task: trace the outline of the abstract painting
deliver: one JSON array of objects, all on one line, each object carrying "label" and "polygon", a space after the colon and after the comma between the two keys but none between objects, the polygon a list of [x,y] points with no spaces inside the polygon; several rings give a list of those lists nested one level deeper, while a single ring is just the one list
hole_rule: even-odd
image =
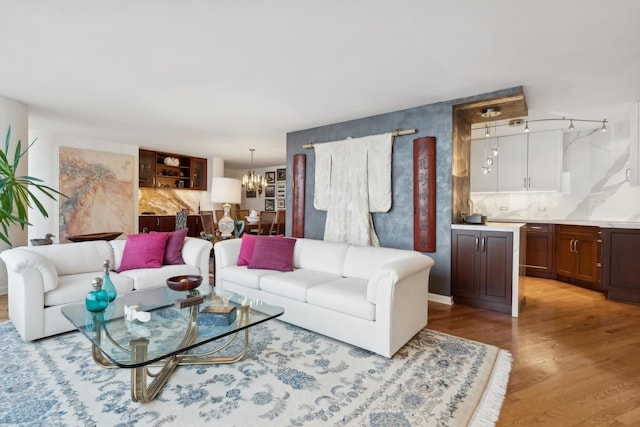
[{"label": "abstract painting", "polygon": [[59,236],[60,242],[66,241],[68,236],[83,234],[119,231],[123,233],[122,237],[134,232],[134,189],[134,171],[135,157],[130,155],[66,147],[59,147],[59,190],[69,198],[60,197],[60,225]]}]

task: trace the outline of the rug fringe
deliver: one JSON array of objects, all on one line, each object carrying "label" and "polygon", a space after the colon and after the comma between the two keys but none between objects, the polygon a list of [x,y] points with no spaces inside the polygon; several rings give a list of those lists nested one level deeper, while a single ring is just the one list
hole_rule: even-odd
[{"label": "rug fringe", "polygon": [[468,425],[481,427],[490,426],[495,426],[499,417],[502,405],[506,394],[509,376],[512,366],[512,356],[509,351],[500,349],[497,356],[493,371],[488,383],[477,412],[473,416]]}]

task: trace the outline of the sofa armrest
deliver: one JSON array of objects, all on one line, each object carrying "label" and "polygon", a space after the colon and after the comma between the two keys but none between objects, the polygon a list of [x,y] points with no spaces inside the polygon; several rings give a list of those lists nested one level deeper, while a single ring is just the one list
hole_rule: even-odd
[{"label": "sofa armrest", "polygon": [[38,275],[42,284],[43,292],[47,292],[57,288],[58,284],[58,273],[53,263],[45,257],[33,251],[25,250],[19,248],[15,248],[2,252],[1,256],[6,265],[9,280],[16,280],[28,273],[32,281],[34,272]]},{"label": "sofa armrest", "polygon": [[242,239],[228,239],[216,243],[214,246],[214,252],[215,256],[216,268],[222,268],[234,265],[236,265],[239,257]]},{"label": "sofa armrest", "polygon": [[367,300],[375,305],[377,301],[379,293],[382,291],[384,295],[388,295],[389,288],[400,282],[405,278],[409,277],[423,270],[427,270],[427,278],[430,268],[435,263],[433,259],[425,255],[413,256],[392,261],[383,265],[370,277],[367,288]]},{"label": "sofa armrest", "polygon": [[211,242],[203,239],[191,237],[186,237],[183,245],[181,254],[185,264],[196,266],[200,271],[203,278],[203,283],[208,283],[209,262],[212,245]]}]

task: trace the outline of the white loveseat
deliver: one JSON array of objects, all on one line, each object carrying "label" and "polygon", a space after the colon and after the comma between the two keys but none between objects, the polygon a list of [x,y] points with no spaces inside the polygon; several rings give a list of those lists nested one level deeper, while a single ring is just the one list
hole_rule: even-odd
[{"label": "white loveseat", "polygon": [[18,247],[2,252],[0,256],[6,265],[8,278],[9,316],[24,341],[29,341],[72,330],[73,326],[61,313],[61,307],[70,303],[84,301],[86,294],[90,291],[93,278],[102,276],[102,265],[104,260],[110,260],[111,270],[110,275],[119,295],[156,287],[166,286],[166,279],[175,275],[196,274],[203,276],[202,286],[208,287],[209,260],[212,244],[204,239],[186,237],[181,252],[185,265],[164,265],[159,268],[144,268],[115,272],[120,267],[126,240],[96,241],[38,246]]},{"label": "white loveseat", "polygon": [[256,298],[284,308],[284,313],[279,319],[371,351],[389,358],[427,324],[428,306],[428,284],[430,269],[434,263],[433,259],[416,251],[376,247],[366,247],[301,238],[296,240],[293,255],[293,271],[289,272],[261,269],[253,269],[237,265],[241,247],[241,239],[233,239],[217,243],[214,248],[216,266],[215,279],[216,288],[228,290],[250,298]]}]

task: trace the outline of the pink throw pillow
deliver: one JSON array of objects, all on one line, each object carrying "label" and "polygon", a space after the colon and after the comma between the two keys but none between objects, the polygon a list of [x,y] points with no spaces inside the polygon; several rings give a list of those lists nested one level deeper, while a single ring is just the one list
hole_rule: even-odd
[{"label": "pink throw pillow", "polygon": [[291,238],[263,238],[256,240],[252,258],[247,268],[278,270],[279,271],[293,271],[293,253],[296,240]]},{"label": "pink throw pillow", "polygon": [[255,244],[257,239],[261,239],[277,237],[281,238],[285,236],[281,235],[273,236],[261,236],[247,233],[243,233],[240,251],[237,263],[238,266],[244,266],[248,265],[251,261],[254,251]]},{"label": "pink throw pillow", "polygon": [[132,234],[127,236],[121,263],[117,271],[120,272],[140,268],[158,268],[162,266],[166,244],[169,236],[168,232]]},{"label": "pink throw pillow", "polygon": [[186,236],[188,232],[187,228],[168,233],[169,234],[164,254],[163,263],[165,265],[174,265],[185,264],[182,255],[182,249],[184,242]]}]

